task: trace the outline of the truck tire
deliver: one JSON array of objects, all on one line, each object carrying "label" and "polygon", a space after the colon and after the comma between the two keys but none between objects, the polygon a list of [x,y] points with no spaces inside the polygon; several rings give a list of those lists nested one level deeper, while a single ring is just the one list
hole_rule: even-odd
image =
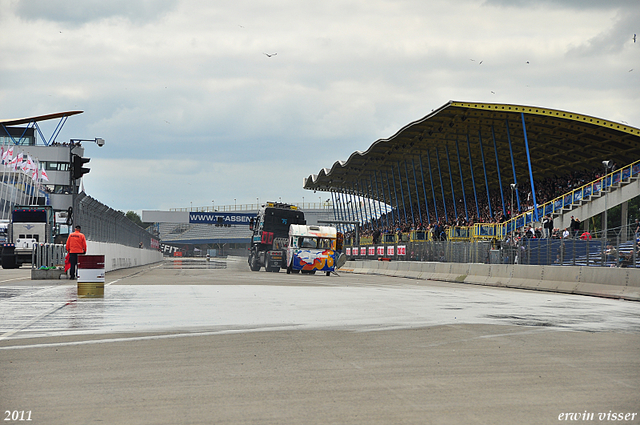
[{"label": "truck tire", "polygon": [[252,252],[250,255],[249,260],[249,264],[251,271],[259,271],[261,267],[260,266],[257,262],[257,258],[255,254]]},{"label": "truck tire", "polygon": [[17,264],[15,255],[3,255],[2,258],[1,262],[3,270],[4,269],[12,269],[19,268],[20,264]]}]

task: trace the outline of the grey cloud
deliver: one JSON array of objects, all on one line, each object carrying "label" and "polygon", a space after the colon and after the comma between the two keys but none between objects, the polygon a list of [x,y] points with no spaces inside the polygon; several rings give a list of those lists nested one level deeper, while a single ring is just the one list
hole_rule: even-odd
[{"label": "grey cloud", "polygon": [[610,28],[598,34],[584,43],[569,50],[567,55],[587,56],[616,53],[621,52],[624,48],[626,44],[632,43],[633,34],[637,32],[637,24],[640,19],[640,4],[636,4],[635,8],[627,9],[623,12],[619,12],[617,18]]},{"label": "grey cloud", "polygon": [[534,2],[530,0],[485,0],[484,4],[489,5],[511,7],[516,7],[535,8],[547,6],[554,6],[563,8],[580,9],[614,9],[620,7],[631,7],[637,5],[637,0],[609,0],[605,1],[601,0],[538,0]]},{"label": "grey cloud", "polygon": [[123,17],[135,22],[143,22],[152,21],[177,6],[177,0],[85,0],[81,1],[67,0],[21,0],[17,2],[15,11],[18,16],[26,20],[46,20],[50,21],[83,24],[108,18],[117,17]]}]

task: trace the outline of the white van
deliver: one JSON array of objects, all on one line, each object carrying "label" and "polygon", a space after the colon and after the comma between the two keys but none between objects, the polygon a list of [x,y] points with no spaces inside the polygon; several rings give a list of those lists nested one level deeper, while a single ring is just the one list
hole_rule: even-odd
[{"label": "white van", "polygon": [[327,276],[345,263],[346,258],[342,251],[342,234],[338,233],[335,228],[326,226],[300,225],[292,224],[289,229],[289,241],[287,251],[287,273],[298,272],[313,274],[317,271],[325,272]]}]

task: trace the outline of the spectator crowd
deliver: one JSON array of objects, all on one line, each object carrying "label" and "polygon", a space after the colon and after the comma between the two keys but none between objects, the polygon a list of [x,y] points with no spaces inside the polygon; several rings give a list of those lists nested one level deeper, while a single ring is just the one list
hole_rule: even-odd
[{"label": "spectator crowd", "polygon": [[[455,207],[453,198],[446,199],[446,205],[440,200],[429,200],[429,214],[425,211],[424,199],[419,207],[417,204],[394,209],[361,225],[359,237],[373,237],[374,243],[378,243],[384,234],[403,233],[419,230],[430,232],[434,240],[446,240],[446,230],[452,226],[471,226],[477,223],[500,223],[508,221],[511,217],[533,209],[534,205],[529,182],[519,183],[512,207],[510,187],[503,188],[502,195],[499,189],[489,192],[489,202],[485,191],[477,188],[477,202],[473,193],[467,194],[466,199],[458,198]],[[601,177],[602,169],[587,171],[575,171],[563,176],[556,176],[540,180],[534,180],[537,204],[541,205],[559,197]],[[579,234],[580,221],[572,216],[571,228],[561,229],[554,227],[552,217],[547,216],[542,219],[542,226],[538,228],[527,227],[518,231],[518,237],[556,238],[583,237]],[[365,200],[360,207],[366,212],[370,207]],[[344,235],[348,238],[353,236],[354,230]],[[516,202],[519,198],[519,209]],[[342,208],[342,213],[348,215]]]}]

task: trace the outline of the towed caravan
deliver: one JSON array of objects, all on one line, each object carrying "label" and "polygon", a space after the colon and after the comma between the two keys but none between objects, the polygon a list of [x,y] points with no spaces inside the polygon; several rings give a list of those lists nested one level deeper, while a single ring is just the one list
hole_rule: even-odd
[{"label": "towed caravan", "polygon": [[313,274],[317,271],[325,272],[327,276],[343,265],[346,261],[346,256],[342,253],[343,235],[337,232],[335,228],[326,226],[302,225],[292,224],[289,229],[289,238],[287,252],[287,273],[298,272]]}]

